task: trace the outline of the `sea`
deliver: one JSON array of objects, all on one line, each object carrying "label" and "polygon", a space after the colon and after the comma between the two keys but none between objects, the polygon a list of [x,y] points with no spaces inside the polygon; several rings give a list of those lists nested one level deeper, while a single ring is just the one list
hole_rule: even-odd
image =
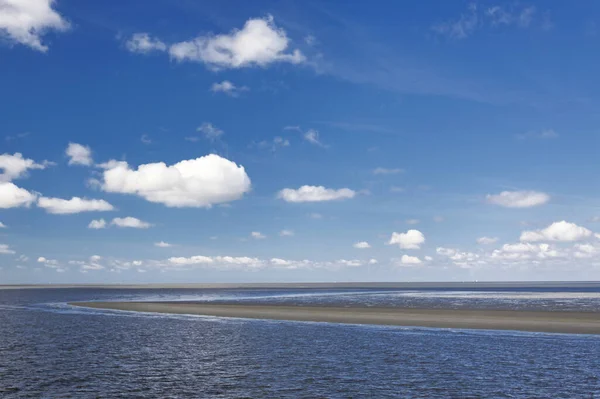
[{"label": "sea", "polygon": [[79,308],[68,304],[73,301],[193,301],[305,305],[548,310],[600,312],[600,284],[553,286],[497,286],[485,288],[444,287],[362,288],[171,288],[159,289],[93,288],[0,289],[0,398],[457,398],[600,398],[600,336],[589,335],[352,325],[159,314]]}]

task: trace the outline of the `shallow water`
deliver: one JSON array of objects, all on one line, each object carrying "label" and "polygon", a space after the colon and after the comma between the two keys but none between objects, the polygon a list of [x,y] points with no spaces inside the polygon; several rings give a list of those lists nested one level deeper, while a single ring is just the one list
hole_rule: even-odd
[{"label": "shallow water", "polygon": [[92,300],[184,300],[269,302],[295,304],[329,304],[385,306],[514,308],[578,310],[598,310],[600,292],[592,290],[534,291],[520,290],[469,291],[437,290],[176,290],[38,289],[32,290],[0,290],[0,398],[121,397],[311,398],[390,397],[413,398],[600,398],[600,336],[446,330],[234,319],[92,310],[70,307],[66,302]]}]

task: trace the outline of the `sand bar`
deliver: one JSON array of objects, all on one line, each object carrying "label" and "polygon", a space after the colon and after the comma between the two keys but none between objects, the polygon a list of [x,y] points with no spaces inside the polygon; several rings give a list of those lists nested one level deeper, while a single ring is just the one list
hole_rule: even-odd
[{"label": "sand bar", "polygon": [[238,304],[215,304],[180,302],[78,302],[71,305],[103,309],[212,316],[242,318],[360,324],[408,326],[442,328],[507,330],[538,332],[592,334],[600,334],[600,313],[586,312],[544,312],[495,310],[429,309],[346,307],[296,306]]}]

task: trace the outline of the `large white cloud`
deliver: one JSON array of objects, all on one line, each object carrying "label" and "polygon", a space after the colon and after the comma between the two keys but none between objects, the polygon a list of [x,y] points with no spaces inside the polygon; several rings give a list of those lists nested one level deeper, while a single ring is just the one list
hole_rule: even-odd
[{"label": "large white cloud", "polygon": [[15,179],[25,177],[29,170],[38,169],[44,169],[52,163],[45,161],[40,164],[30,159],[23,158],[22,153],[16,153],[12,155],[6,153],[1,155],[0,156],[0,170],[3,170],[0,174],[0,182],[9,182]]},{"label": "large white cloud", "polygon": [[591,236],[593,232],[586,228],[563,220],[564,221],[555,222],[543,229],[532,231],[523,231],[520,237],[520,240],[525,242],[546,241],[561,241],[565,242],[572,241],[578,241]]},{"label": "large white cloud", "polygon": [[69,159],[68,165],[80,165],[89,166],[93,164],[91,148],[89,146],[85,146],[77,143],[69,143],[67,148],[65,152]]},{"label": "large white cloud", "polygon": [[17,186],[10,182],[0,182],[0,208],[4,209],[8,208],[21,207],[28,207],[37,200],[37,195]]},{"label": "large white cloud", "polygon": [[287,188],[280,191],[277,197],[286,201],[295,203],[302,202],[316,202],[347,199],[353,198],[356,194],[356,192],[348,188],[336,189],[332,189],[321,186],[312,186],[304,185],[297,189],[293,189]]},{"label": "large white cloud", "polygon": [[111,161],[103,165],[104,169],[103,176],[102,189],[108,192],[112,192],[138,195],[151,202],[160,203],[170,207],[201,207],[208,208],[215,204],[228,202],[239,199],[251,189],[251,182],[243,166],[239,166],[235,163],[217,155],[211,154],[200,158],[182,161],[173,165],[167,165],[162,162],[141,165],[136,169],[131,169],[126,162]]},{"label": "large white cloud", "polygon": [[151,227],[153,224],[146,222],[134,217],[125,217],[123,218],[114,218],[110,223],[118,227],[127,228],[134,228],[145,229]]},{"label": "large white cloud", "polygon": [[545,204],[550,200],[550,196],[546,193],[533,191],[504,191],[495,195],[488,194],[486,198],[488,203],[510,208],[525,208],[537,206]]},{"label": "large white cloud", "polygon": [[276,26],[271,15],[264,18],[249,19],[241,30],[234,30],[228,34],[200,36],[194,39],[173,44],[168,50],[171,58],[180,61],[190,61],[204,63],[214,68],[239,68],[253,66],[260,66],[264,67],[275,62],[286,62],[296,64],[305,62],[305,57],[298,49],[288,52],[289,40],[285,31]]},{"label": "large white cloud", "polygon": [[58,198],[40,197],[37,203],[37,206],[44,209],[49,213],[54,214],[72,214],[84,212],[101,211],[111,211],[115,209],[111,204],[104,200],[90,199],[75,197],[68,200]]},{"label": "large white cloud", "polygon": [[56,0],[0,0],[0,35],[7,37],[10,41],[28,46],[36,50],[43,52],[47,51],[48,47],[42,43],[41,36],[46,32],[50,30],[64,31],[70,28],[68,22],[57,12],[52,7]]},{"label": "large white cloud", "polygon": [[419,249],[421,244],[425,243],[425,238],[423,234],[418,230],[411,229],[405,233],[401,233],[393,232],[391,237],[388,243],[390,245],[399,245],[400,248],[405,249]]}]

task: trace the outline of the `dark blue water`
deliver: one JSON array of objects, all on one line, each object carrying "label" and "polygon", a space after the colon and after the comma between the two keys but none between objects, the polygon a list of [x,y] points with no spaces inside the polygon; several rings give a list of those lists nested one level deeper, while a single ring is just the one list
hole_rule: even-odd
[{"label": "dark blue water", "polygon": [[502,291],[470,292],[445,290],[429,291],[395,291],[367,290],[339,291],[265,290],[113,290],[91,289],[39,289],[33,290],[0,290],[0,398],[113,398],[117,397],[182,398],[580,398],[600,398],[600,338],[596,336],[341,325],[332,324],[229,319],[91,310],[69,307],[67,301],[140,299],[154,300],[266,301],[292,303],[323,303],[403,306],[409,303],[418,308],[425,305],[460,307],[476,302],[479,307],[597,309],[600,293],[595,291],[555,292]]}]

